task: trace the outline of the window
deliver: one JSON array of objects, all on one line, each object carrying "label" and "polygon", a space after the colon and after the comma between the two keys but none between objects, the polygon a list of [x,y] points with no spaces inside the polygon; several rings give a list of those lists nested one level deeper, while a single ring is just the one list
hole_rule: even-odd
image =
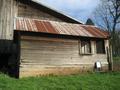
[{"label": "window", "polygon": [[99,54],[104,54],[105,53],[105,49],[104,40],[100,40],[96,41],[96,52]]},{"label": "window", "polygon": [[91,52],[91,45],[89,40],[82,40],[81,43],[81,53],[84,54],[90,54]]}]

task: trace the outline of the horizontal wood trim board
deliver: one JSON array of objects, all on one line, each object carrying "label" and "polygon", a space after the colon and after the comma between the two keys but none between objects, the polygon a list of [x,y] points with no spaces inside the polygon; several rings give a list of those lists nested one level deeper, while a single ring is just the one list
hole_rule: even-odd
[{"label": "horizontal wood trim board", "polygon": [[[19,69],[23,70],[21,69],[25,70],[29,70],[31,67],[31,71],[33,68],[34,70],[47,69],[51,69],[60,68],[58,69],[63,68],[72,68],[77,67],[81,68],[90,67],[95,67],[93,66],[95,65],[91,64],[86,65],[88,64],[78,65],[70,65],[72,64],[64,65],[65,64],[61,65],[39,65],[39,66],[36,64],[32,65],[23,65],[19,66],[22,67]],[[104,66],[108,66],[106,65],[108,64],[104,65]]]},{"label": "horizontal wood trim board", "polygon": [[58,42],[66,42],[64,43],[68,42],[73,43],[71,42],[76,43],[74,42],[78,43],[78,40],[65,39],[55,38],[48,37],[50,38],[46,37],[41,37],[29,36],[21,36],[21,39],[24,40],[31,40],[36,41],[40,40],[46,42],[44,41],[49,41],[53,42],[51,41]]}]

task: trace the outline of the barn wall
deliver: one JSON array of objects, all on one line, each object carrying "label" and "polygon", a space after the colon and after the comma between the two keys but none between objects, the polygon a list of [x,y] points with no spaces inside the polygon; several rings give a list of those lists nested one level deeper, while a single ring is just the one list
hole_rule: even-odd
[{"label": "barn wall", "polygon": [[17,11],[17,9],[16,0],[0,0],[0,39],[11,40],[13,39],[13,28],[14,16],[16,15]]},{"label": "barn wall", "polygon": [[95,49],[95,41],[91,41],[92,47],[92,54],[90,55],[80,55],[79,52],[79,44],[78,40],[60,39],[52,38],[34,37],[26,36],[22,36],[21,43],[21,48],[20,73],[20,77],[31,76],[45,74],[52,74],[50,73],[59,74],[64,74],[79,73],[83,71],[93,71],[94,67],[94,63],[99,60],[100,61],[101,61],[103,68],[103,70],[107,70],[107,55],[105,54],[96,54]]},{"label": "barn wall", "polygon": [[35,19],[46,20],[61,21],[62,21],[62,20],[55,17],[49,14],[42,11],[41,8],[36,8],[36,7],[29,4],[26,4],[19,2],[19,3],[18,7],[19,5],[18,10],[18,16],[21,17],[31,18]]}]

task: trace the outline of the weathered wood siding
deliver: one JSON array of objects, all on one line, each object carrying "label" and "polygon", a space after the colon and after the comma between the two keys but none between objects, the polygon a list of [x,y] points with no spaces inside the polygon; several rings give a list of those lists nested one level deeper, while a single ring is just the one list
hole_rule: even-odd
[{"label": "weathered wood siding", "polygon": [[44,74],[48,74],[52,73],[57,74],[65,74],[76,73],[82,71],[93,70],[94,66],[94,63],[99,60],[100,62],[101,60],[102,65],[106,67],[107,65],[107,58],[106,54],[96,54],[94,48],[95,50],[95,41],[91,41],[92,45],[92,55],[80,55],[79,52],[79,44],[78,40],[63,39],[49,38],[38,37],[22,36],[21,39],[21,56],[20,73],[20,77],[29,76]]},{"label": "weathered wood siding", "polygon": [[28,4],[20,3],[19,3],[18,7],[19,5],[18,10],[18,16],[21,17],[31,18],[35,19],[46,20],[61,21],[62,21],[62,20],[53,16],[48,13],[43,12],[40,7],[39,9],[37,8],[34,7],[36,6],[32,6]]},{"label": "weathered wood siding", "polygon": [[14,16],[16,15],[17,11],[17,9],[16,0],[0,0],[0,39],[11,40],[13,39],[13,30]]}]

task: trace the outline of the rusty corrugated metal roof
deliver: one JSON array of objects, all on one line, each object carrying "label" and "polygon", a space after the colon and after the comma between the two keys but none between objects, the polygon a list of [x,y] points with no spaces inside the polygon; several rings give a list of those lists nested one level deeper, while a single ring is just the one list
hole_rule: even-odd
[{"label": "rusty corrugated metal roof", "polygon": [[103,31],[98,28],[94,26],[87,25],[75,24],[63,22],[50,21],[42,20],[33,19],[25,18],[15,18],[14,25],[14,30],[26,31],[35,32],[41,32],[54,34],[69,35],[75,36],[88,37],[103,38],[108,38],[109,36],[109,34],[107,32]]}]

